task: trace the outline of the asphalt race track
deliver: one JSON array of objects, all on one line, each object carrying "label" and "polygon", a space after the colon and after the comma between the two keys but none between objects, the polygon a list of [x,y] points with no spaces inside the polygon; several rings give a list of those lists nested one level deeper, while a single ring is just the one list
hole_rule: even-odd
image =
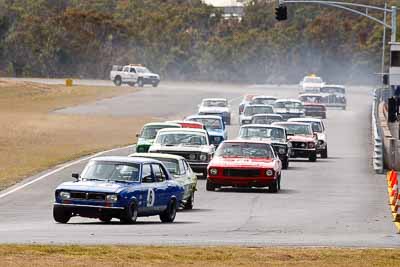
[{"label": "asphalt race track", "polygon": [[[174,224],[161,224],[158,217],[140,218],[135,225],[122,225],[116,220],[108,224],[84,218],[72,218],[69,224],[56,224],[52,217],[52,206],[54,190],[61,182],[71,180],[71,173],[80,172],[86,163],[85,159],[33,176],[23,183],[0,193],[0,243],[11,243],[141,244],[160,245],[244,245],[315,246],[400,247],[400,239],[393,224],[388,204],[385,176],[374,174],[371,167],[370,116],[372,87],[348,87],[348,110],[329,110],[327,118],[329,158],[312,163],[305,161],[292,161],[289,170],[282,172],[282,192],[273,195],[265,190],[240,190],[226,189],[214,192],[206,192],[204,180],[200,180],[193,210],[179,212]],[[195,112],[202,97],[225,97],[230,99],[234,116],[229,131],[230,137],[235,138],[238,131],[237,107],[243,94],[256,93],[281,97],[297,97],[297,89],[293,86],[269,86],[233,87],[194,83],[164,83],[157,88],[147,87],[142,91],[126,96],[109,99],[86,105],[55,111],[70,114],[109,114],[118,116],[147,115],[169,119],[181,118]],[[132,151],[132,147],[116,150],[106,153],[113,155],[126,155]],[[106,81],[82,81],[82,83],[97,85],[110,84]],[[61,81],[51,80],[40,82],[56,83]],[[19,188],[28,181],[33,181],[29,185]]]}]

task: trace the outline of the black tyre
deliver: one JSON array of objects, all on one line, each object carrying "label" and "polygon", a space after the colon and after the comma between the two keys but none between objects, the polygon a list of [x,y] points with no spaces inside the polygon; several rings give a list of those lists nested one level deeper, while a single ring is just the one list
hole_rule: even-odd
[{"label": "black tyre", "polygon": [[287,157],[286,159],[282,161],[282,169],[286,169],[284,170],[288,169],[289,165],[289,160]]},{"label": "black tyre", "polygon": [[321,152],[321,158],[325,159],[328,158],[328,148],[327,148]]},{"label": "black tyre", "polygon": [[194,199],[194,193],[193,191],[190,197],[187,201],[184,206],[184,209],[188,210],[193,209]]},{"label": "black tyre", "polygon": [[279,184],[279,180],[275,180],[269,187],[269,192],[272,193],[277,193],[279,190],[280,185]]},{"label": "black tyre", "polygon": [[177,205],[175,200],[173,199],[171,199],[167,207],[167,209],[160,214],[160,220],[164,223],[170,223],[174,221],[176,216],[177,209]]},{"label": "black tyre", "polygon": [[144,87],[144,82],[142,78],[139,78],[137,82],[138,86],[140,87]]},{"label": "black tyre", "polygon": [[70,219],[72,215],[71,212],[70,212],[64,208],[59,206],[54,206],[53,209],[53,217],[56,222],[66,224]]},{"label": "black tyre", "polygon": [[122,223],[127,224],[131,224],[136,222],[138,215],[138,208],[136,202],[132,202],[126,209],[124,212],[124,213],[120,219]]},{"label": "black tyre", "polygon": [[202,178],[204,179],[208,179],[207,178],[208,173],[207,170],[204,170],[202,174]]},{"label": "black tyre", "polygon": [[115,81],[113,81],[116,86],[121,86],[122,84],[122,80],[120,76],[116,76],[114,80]]},{"label": "black tyre", "polygon": [[311,154],[309,157],[309,161],[312,162],[316,162],[317,160],[317,154],[315,153]]},{"label": "black tyre", "polygon": [[110,216],[103,215],[99,217],[99,220],[102,222],[106,222],[107,223],[111,221],[112,219],[112,217]]},{"label": "black tyre", "polygon": [[215,184],[207,180],[206,185],[206,190],[209,191],[215,191],[216,187]]}]

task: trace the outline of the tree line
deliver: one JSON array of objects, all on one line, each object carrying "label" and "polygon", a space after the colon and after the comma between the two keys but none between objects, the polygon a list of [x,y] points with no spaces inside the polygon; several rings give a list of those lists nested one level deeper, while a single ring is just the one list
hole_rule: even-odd
[{"label": "tree line", "polygon": [[[0,0],[0,75],[6,76],[62,77],[107,78],[112,65],[134,63],[140,63],[161,74],[163,79],[184,80],[205,80],[239,82],[270,82],[287,83],[298,82],[303,75],[313,72],[331,81],[346,82],[362,82],[372,78],[365,75],[380,71],[382,26],[372,21],[345,11],[314,5],[295,4],[288,6],[288,21],[280,22],[275,21],[274,4],[269,1],[250,1],[241,20],[224,19],[221,10],[206,5],[198,0]],[[358,2],[380,5],[382,1],[374,0],[362,1]],[[396,1],[388,2],[394,5]]]}]

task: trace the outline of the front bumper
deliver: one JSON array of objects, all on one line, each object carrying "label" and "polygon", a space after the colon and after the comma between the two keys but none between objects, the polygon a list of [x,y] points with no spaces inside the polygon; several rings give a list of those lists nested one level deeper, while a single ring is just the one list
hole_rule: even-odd
[{"label": "front bumper", "polygon": [[143,78],[144,85],[145,84],[158,84],[160,81],[160,79],[154,78]]},{"label": "front bumper", "polygon": [[309,158],[311,156],[315,155],[317,153],[316,149],[296,149],[292,148],[291,152],[290,157],[295,158]]},{"label": "front bumper", "polygon": [[75,204],[53,203],[54,207],[62,208],[71,213],[72,215],[77,216],[92,218],[98,218],[102,216],[107,216],[119,218],[121,215],[125,210],[125,207],[113,207],[103,206],[91,205]]},{"label": "front bumper", "polygon": [[206,171],[207,171],[208,162],[194,162],[188,161],[189,164],[192,169],[195,173],[202,173]]},{"label": "front bumper", "polygon": [[277,180],[273,177],[228,177],[218,176],[216,177],[212,176],[208,176],[207,179],[214,184],[218,186],[222,186],[243,187],[266,187],[271,185]]}]

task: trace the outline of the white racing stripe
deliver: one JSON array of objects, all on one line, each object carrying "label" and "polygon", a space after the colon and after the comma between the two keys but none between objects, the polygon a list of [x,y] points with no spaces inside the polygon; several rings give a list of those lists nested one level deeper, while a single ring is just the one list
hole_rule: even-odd
[{"label": "white racing stripe", "polygon": [[2,194],[0,194],[0,199],[1,199],[28,186],[37,182],[58,172],[67,168],[85,161],[107,153],[112,152],[117,150],[130,148],[135,146],[136,145],[131,145],[129,146],[116,148],[109,150],[100,152],[93,155],[82,158],[66,164],[37,178],[25,183],[10,190]]}]

